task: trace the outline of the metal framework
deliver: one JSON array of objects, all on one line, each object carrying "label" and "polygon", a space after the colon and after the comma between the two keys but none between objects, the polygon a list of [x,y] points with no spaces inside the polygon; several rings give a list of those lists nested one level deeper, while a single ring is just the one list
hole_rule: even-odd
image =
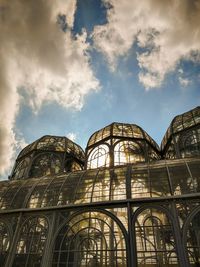
[{"label": "metal framework", "polygon": [[[114,123],[95,133],[90,137],[86,151],[85,169],[83,171],[84,154],[78,145],[62,137],[43,137],[27,147],[19,154],[10,180],[0,181],[0,266],[11,267],[51,267],[105,267],[181,267],[200,267],[200,152],[199,148],[200,132],[200,107],[174,118],[170,128],[174,130],[165,134],[161,151],[154,141],[139,126],[128,124]],[[182,129],[179,125],[179,121],[187,121]],[[193,113],[192,122],[183,118],[190,118]],[[72,167],[79,163],[80,168]]]},{"label": "metal framework", "polygon": [[8,177],[12,180],[19,179],[26,179],[32,177],[41,177],[49,175],[55,175],[61,173],[74,171],[83,169],[85,158],[84,152],[81,147],[70,140],[66,137],[52,136],[47,135],[42,137],[31,144],[24,148],[18,156],[14,167],[10,177]]},{"label": "metal framework", "polygon": [[154,140],[140,127],[134,124],[113,123],[94,133],[90,138],[87,145],[86,152],[86,168],[90,169],[102,167],[111,167],[119,165],[123,165],[128,163],[132,163],[149,162],[160,159],[161,157],[160,149]]}]

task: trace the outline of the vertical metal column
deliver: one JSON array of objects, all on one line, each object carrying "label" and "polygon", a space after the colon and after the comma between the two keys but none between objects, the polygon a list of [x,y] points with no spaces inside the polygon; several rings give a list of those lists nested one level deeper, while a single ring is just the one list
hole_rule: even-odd
[{"label": "vertical metal column", "polygon": [[176,245],[178,260],[179,258],[180,267],[189,267],[189,264],[187,260],[185,250],[184,252],[184,247],[181,236],[181,231],[179,223],[177,211],[176,207],[176,203],[174,201],[171,203],[171,207],[174,220],[173,223],[175,234]]},{"label": "vertical metal column", "polygon": [[44,250],[44,254],[42,259],[41,266],[44,267],[51,266],[51,261],[52,253],[51,249],[48,248],[52,248],[52,241],[54,234],[55,230],[56,214],[58,212],[54,211],[53,212],[53,213],[51,217],[50,223],[48,231],[48,234]]},{"label": "vertical metal column", "polygon": [[17,243],[19,235],[21,224],[22,226],[22,212],[20,212],[19,215],[16,227],[16,231],[15,229],[14,235],[12,240],[10,249],[8,254],[7,259],[5,263],[5,267],[11,267],[14,265],[12,264],[15,256],[16,248]]},{"label": "vertical metal column", "polygon": [[[133,228],[132,221],[133,216],[132,207],[129,201],[127,203],[127,207],[128,225],[128,241],[129,243],[127,249],[127,253],[128,259],[127,257],[128,265],[129,267],[137,266],[137,262],[136,260],[137,258],[135,238],[135,233]],[[126,194],[127,200],[130,199],[131,199],[131,174],[132,170],[131,165],[128,165],[126,175]]]},{"label": "vertical metal column", "polygon": [[136,267],[137,265],[137,259],[136,244],[135,239],[136,241],[135,232],[133,228],[132,220],[133,216],[132,208],[130,202],[127,202],[128,220],[128,235],[129,247],[127,248],[128,256],[128,266],[131,267]]}]

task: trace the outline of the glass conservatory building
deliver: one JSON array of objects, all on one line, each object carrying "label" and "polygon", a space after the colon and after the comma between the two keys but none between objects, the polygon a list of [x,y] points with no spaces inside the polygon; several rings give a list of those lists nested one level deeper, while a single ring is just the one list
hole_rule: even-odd
[{"label": "glass conservatory building", "polygon": [[141,128],[135,124],[113,123],[94,133],[90,138],[85,152],[76,144],[65,137],[45,136],[29,145],[19,154],[9,179],[0,182],[0,266],[29,267],[99,267],[175,267],[200,266],[200,106],[190,111],[175,117],[169,127],[164,137],[160,148],[152,138]]}]

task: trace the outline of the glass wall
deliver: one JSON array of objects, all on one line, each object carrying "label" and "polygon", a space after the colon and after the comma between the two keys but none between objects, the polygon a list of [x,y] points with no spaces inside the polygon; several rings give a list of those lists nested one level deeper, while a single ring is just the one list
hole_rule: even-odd
[{"label": "glass wall", "polygon": [[6,224],[6,222],[2,221],[0,221],[0,266],[4,266],[5,261],[7,256],[10,245],[10,237],[8,228]]},{"label": "glass wall", "polygon": [[138,267],[170,267],[168,266],[178,267],[180,266],[178,262],[175,246],[174,234],[171,222],[165,213],[158,209],[154,208],[149,208],[142,211],[137,217],[134,222],[135,228],[136,241],[137,259]]},{"label": "glass wall", "polygon": [[19,240],[18,239],[13,266],[18,267],[32,267],[41,266],[42,258],[45,249],[45,245],[47,237],[48,231],[48,224],[46,219],[42,217],[29,217],[24,223],[21,227],[20,231]]},{"label": "glass wall", "polygon": [[187,248],[189,261],[191,266],[197,267],[200,266],[200,209],[192,218],[187,229]]},{"label": "glass wall", "polygon": [[53,267],[61,266],[74,267],[105,267],[103,266],[112,267],[123,267],[127,266],[125,237],[117,223],[110,217],[106,214],[99,212],[92,211],[90,212],[85,212],[75,216],[62,227],[57,236],[54,248],[52,264]]}]

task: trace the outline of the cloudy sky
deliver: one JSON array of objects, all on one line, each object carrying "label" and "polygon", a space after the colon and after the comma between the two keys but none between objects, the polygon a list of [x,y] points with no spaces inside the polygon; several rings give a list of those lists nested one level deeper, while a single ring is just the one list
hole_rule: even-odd
[{"label": "cloudy sky", "polygon": [[11,170],[16,154],[27,144],[46,134],[67,136],[85,148],[89,136],[95,131],[114,121],[138,124],[152,136],[159,145],[166,130],[174,116],[189,110],[200,104],[200,0],[99,0],[0,0],[0,155],[0,179],[6,179]]}]

